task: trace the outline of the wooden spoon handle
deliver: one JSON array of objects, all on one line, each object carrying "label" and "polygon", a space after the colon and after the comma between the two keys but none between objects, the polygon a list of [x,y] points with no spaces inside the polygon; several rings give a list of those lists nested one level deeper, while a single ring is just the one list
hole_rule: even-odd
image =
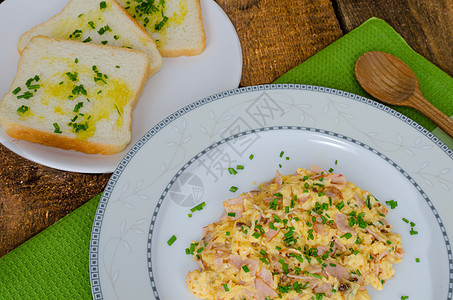
[{"label": "wooden spoon handle", "polygon": [[427,100],[423,96],[419,88],[417,88],[414,94],[411,98],[412,101],[408,101],[406,102],[411,103],[410,107],[411,106],[416,109],[422,113],[426,116],[451,137],[453,138],[453,120],[438,109]]}]

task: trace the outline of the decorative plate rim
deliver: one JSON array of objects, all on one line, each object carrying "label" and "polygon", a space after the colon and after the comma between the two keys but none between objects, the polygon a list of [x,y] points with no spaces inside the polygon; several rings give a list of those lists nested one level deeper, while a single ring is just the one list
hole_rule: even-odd
[{"label": "decorative plate rim", "polygon": [[[333,94],[366,104],[385,112],[404,122],[421,133],[431,141],[444,152],[449,158],[453,160],[453,151],[432,133],[412,119],[383,104],[365,97],[352,93],[332,88],[314,85],[302,84],[264,84],[231,89],[223,92],[217,93],[194,102],[176,111],[158,123],[145,134],[129,151],[122,160],[113,173],[102,195],[94,218],[90,243],[90,280],[92,291],[93,299],[103,299],[102,290],[100,283],[98,259],[99,255],[99,247],[100,234],[105,211],[112,192],[120,176],[137,152],[155,135],[172,122],[190,112],[204,105],[233,95],[246,93],[250,92],[272,90],[298,90],[318,92],[328,94]],[[446,246],[449,263],[449,275],[448,300],[452,299],[453,293],[453,262],[451,246],[449,239],[442,221],[436,210],[426,194],[420,189],[420,193],[427,202],[434,214],[441,228],[442,233]],[[376,154],[380,152],[355,139],[327,130],[312,128],[315,130],[326,134],[330,133],[345,137],[349,141],[356,142],[370,148],[369,150]],[[398,164],[389,159],[393,166],[407,178],[410,177]],[[151,222],[155,222],[157,216],[154,209]],[[156,292],[155,285],[150,277],[153,292]],[[237,135],[226,137],[224,140],[228,140]],[[298,126],[280,126],[289,128]],[[208,148],[220,142],[220,141],[209,146]],[[299,126],[302,128],[308,128],[310,127]],[[163,200],[159,196],[160,202]]]}]

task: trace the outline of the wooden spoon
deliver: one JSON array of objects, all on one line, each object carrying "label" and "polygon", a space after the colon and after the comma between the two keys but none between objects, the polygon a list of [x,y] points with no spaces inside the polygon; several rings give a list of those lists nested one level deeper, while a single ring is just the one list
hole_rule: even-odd
[{"label": "wooden spoon", "polygon": [[453,138],[453,120],[447,116],[425,99],[421,92],[418,80],[412,70],[402,61],[398,58],[390,54],[377,51],[371,51],[360,56],[355,65],[355,72],[357,80],[360,84],[369,94],[387,104],[413,107],[422,113]]}]

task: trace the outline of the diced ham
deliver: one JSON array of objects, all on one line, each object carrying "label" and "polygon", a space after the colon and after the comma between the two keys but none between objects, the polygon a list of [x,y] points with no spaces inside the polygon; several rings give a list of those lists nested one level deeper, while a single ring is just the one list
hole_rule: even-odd
[{"label": "diced ham", "polygon": [[282,183],[282,177],[281,173],[277,170],[276,172],[276,176],[273,180],[273,182],[279,185],[279,187]]},{"label": "diced ham", "polygon": [[358,205],[359,208],[360,206],[360,208],[364,206],[365,206],[365,202],[355,193],[354,193],[353,197],[356,201]]},{"label": "diced ham", "polygon": [[272,240],[279,232],[279,230],[275,231],[277,230],[269,229],[269,231],[267,231],[264,235],[268,241]]},{"label": "diced ham", "polygon": [[269,297],[274,298],[278,296],[278,295],[272,287],[267,284],[259,277],[258,276],[255,280],[255,286],[260,297],[264,298]]},{"label": "diced ham", "polygon": [[253,276],[256,274],[259,265],[257,260],[249,259],[243,260],[241,256],[233,254],[230,254],[227,259],[228,259],[228,263],[239,270],[246,264],[249,269],[249,274]]},{"label": "diced ham", "polygon": [[308,195],[304,196],[300,198],[298,198],[298,202],[300,203],[304,203],[306,201],[311,198],[311,195]]},{"label": "diced ham", "polygon": [[225,201],[223,201],[223,204],[225,207],[235,205],[244,205],[244,199],[245,199],[249,196],[245,195],[243,195],[236,198],[229,199]]},{"label": "diced ham", "polygon": [[343,199],[343,197],[341,191],[335,187],[329,186],[322,191],[327,195],[325,196],[330,197],[335,200],[339,200]]},{"label": "diced ham", "polygon": [[[222,221],[226,220],[227,218],[231,220],[237,220],[241,218],[242,216],[242,212],[244,211],[238,210],[225,210],[220,219]],[[230,215],[227,214],[232,213],[234,214],[234,216]]]},{"label": "diced ham", "polygon": [[328,297],[330,297],[332,294],[332,286],[330,284],[326,283],[324,283],[319,286],[315,287],[314,290],[317,293],[323,293]]},{"label": "diced ham", "polygon": [[309,272],[312,273],[319,273],[323,270],[321,265],[315,264],[317,265],[312,264],[310,265],[305,269]]},{"label": "diced ham", "polygon": [[340,283],[343,283],[350,278],[350,272],[344,267],[339,264],[335,261],[331,260],[329,260],[325,269],[327,273],[336,278],[337,278]]},{"label": "diced ham", "polygon": [[331,173],[326,176],[325,177],[326,180],[330,179],[330,185],[341,190],[342,189],[346,186],[347,182],[346,178],[343,175],[334,173]]},{"label": "diced ham", "polygon": [[372,230],[368,227],[367,226],[366,231],[369,233],[376,239],[380,241],[385,241],[381,236]]},{"label": "diced ham", "polygon": [[322,224],[318,222],[315,222],[313,226],[314,231],[318,234],[324,236],[328,235],[327,234],[327,232]]},{"label": "diced ham", "polygon": [[325,254],[329,249],[329,247],[325,246],[317,246],[316,248],[318,251],[318,256],[321,256]]},{"label": "diced ham", "polygon": [[323,170],[323,169],[316,165],[312,164],[311,163],[310,169],[313,173],[320,174],[326,171]]},{"label": "diced ham", "polygon": [[336,213],[335,216],[334,216],[337,228],[343,233],[350,233],[355,236],[357,235],[356,231],[352,228],[349,225],[347,221],[347,216],[344,214],[340,213]]},{"label": "diced ham", "polygon": [[375,257],[374,258],[374,262],[376,263],[381,261],[382,259],[383,258],[389,254],[389,251],[387,250],[385,250]]},{"label": "diced ham", "polygon": [[397,248],[394,253],[394,256],[398,258],[402,258],[404,256],[405,252],[406,251],[402,248]]},{"label": "diced ham", "polygon": [[257,276],[261,278],[267,285],[272,286],[273,282],[273,277],[271,271],[264,267],[257,273]]}]

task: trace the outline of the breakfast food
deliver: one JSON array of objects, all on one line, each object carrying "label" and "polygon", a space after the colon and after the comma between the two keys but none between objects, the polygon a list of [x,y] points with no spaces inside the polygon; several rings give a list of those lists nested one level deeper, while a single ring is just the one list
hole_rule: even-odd
[{"label": "breakfast food", "polygon": [[119,3],[140,23],[155,40],[161,55],[165,57],[190,56],[197,55],[203,52],[206,46],[206,39],[202,20],[200,0],[165,0],[153,1],[131,0],[118,0]]},{"label": "breakfast food", "polygon": [[31,39],[35,36],[40,35],[63,39],[67,39],[87,43],[91,43],[136,49],[142,51],[148,55],[149,59],[149,77],[161,68],[162,62],[162,57],[159,52],[154,41],[144,29],[141,25],[136,22],[123,7],[114,0],[71,0],[60,13],[43,23],[38,25],[24,33],[20,38],[17,45],[20,54]]},{"label": "breakfast food", "polygon": [[9,91],[0,102],[0,124],[11,137],[36,143],[89,153],[113,154],[122,151],[131,140],[132,110],[148,77],[149,67],[149,58],[143,52],[124,48],[105,46],[40,36],[36,36],[28,43],[21,56],[16,76]]},{"label": "breakfast food", "polygon": [[365,287],[369,284],[379,291],[386,280],[393,277],[394,271],[392,264],[399,263],[404,253],[400,235],[391,232],[391,227],[386,220],[387,208],[368,192],[347,181],[343,175],[330,172],[313,165],[310,170],[299,168],[295,174],[282,176],[277,170],[277,176],[269,182],[261,184],[258,191],[251,191],[223,202],[225,210],[219,221],[204,227],[202,240],[192,243],[186,251],[197,261],[201,269],[188,272],[186,279],[187,287],[197,298],[205,299],[370,299]]}]

